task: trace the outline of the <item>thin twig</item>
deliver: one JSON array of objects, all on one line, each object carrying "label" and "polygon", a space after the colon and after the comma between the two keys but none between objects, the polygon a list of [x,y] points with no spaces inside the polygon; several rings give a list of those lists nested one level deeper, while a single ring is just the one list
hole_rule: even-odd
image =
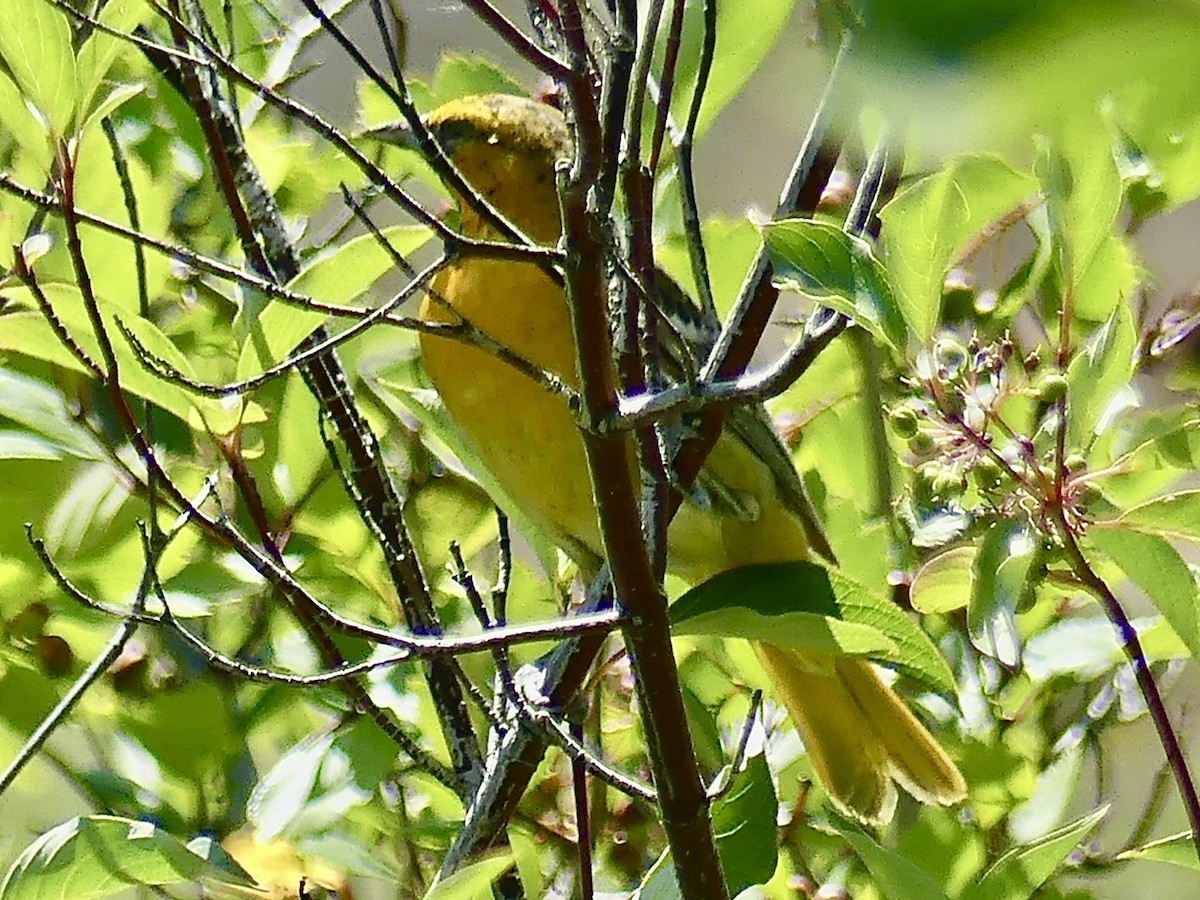
[{"label": "thin twig", "polygon": [[[637,491],[629,470],[626,440],[621,435],[601,436],[584,433],[583,439],[604,551],[619,596],[632,616],[623,632],[637,676],[639,706],[663,823],[681,892],[689,898],[723,900],[729,896],[713,837],[708,803],[691,740],[683,738],[689,731],[671,640],[667,605],[643,540]],[[616,404],[617,376],[607,318],[605,256],[600,240],[602,228],[588,208],[587,195],[599,176],[603,141],[598,110],[587,79],[581,74],[567,83],[576,152],[569,171],[559,171],[559,193],[565,241],[574,251],[567,256],[565,278],[585,420],[601,421]],[[582,24],[576,0],[562,0],[559,5],[569,61],[578,72],[585,72],[586,48]]]},{"label": "thin twig", "polygon": [[[62,724],[78,702],[96,681],[116,660],[135,631],[141,617],[149,587],[149,574],[153,566],[149,541],[143,540],[143,549],[146,556],[146,569],[143,574],[142,583],[137,592],[130,613],[118,627],[103,650],[76,680],[52,711],[45,716],[9,765],[0,776],[0,796],[4,793],[58,726]],[[31,534],[31,526],[27,526],[27,534]]]},{"label": "thin twig", "polygon": [[1170,719],[1137,633],[1117,598],[1104,580],[1097,575],[1083,554],[1061,507],[1055,507],[1054,516],[1061,542],[1073,570],[1090,592],[1100,600],[1103,609],[1117,631],[1121,645],[1129,660],[1177,785],[1190,825],[1193,846],[1200,857],[1200,800],[1182,747]]},{"label": "thin twig", "polygon": [[726,794],[732,785],[736,776],[740,771],[744,762],[745,756],[762,701],[762,690],[755,690],[752,695],[750,707],[743,725],[734,755],[729,764],[723,769],[708,787],[708,792],[710,799],[715,801]]},{"label": "thin twig", "polygon": [[[579,887],[582,900],[594,900],[594,884],[592,868],[592,842],[587,775],[587,769],[580,758],[572,758],[572,790],[576,824],[576,843],[578,866]],[[572,722],[572,735],[581,742],[583,737],[582,724]]]}]

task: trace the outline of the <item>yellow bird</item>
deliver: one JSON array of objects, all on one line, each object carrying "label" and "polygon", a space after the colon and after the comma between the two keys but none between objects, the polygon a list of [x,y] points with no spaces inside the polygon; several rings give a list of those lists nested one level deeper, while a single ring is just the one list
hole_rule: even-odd
[{"label": "yellow bird", "polygon": [[[801,733],[815,772],[837,808],[867,823],[881,823],[891,818],[897,798],[895,782],[923,802],[949,804],[965,797],[965,782],[955,765],[922,724],[868,662],[755,643],[756,654]],[[450,414],[492,476],[532,522],[576,556],[600,556],[601,541],[582,440],[564,400],[488,352],[455,340],[421,335],[424,366]],[[740,565],[803,560],[810,544],[803,508],[786,498],[764,456],[786,453],[759,407],[731,419],[709,459],[700,481],[709,501],[683,505],[669,531],[669,568],[693,585]],[[427,121],[466,180],[531,239],[552,247],[562,237],[554,164],[571,155],[570,136],[562,113],[547,105],[509,95],[463,97],[436,110]],[[452,322],[464,318],[529,361],[572,385],[578,385],[569,314],[563,289],[534,263],[467,257],[453,262],[436,277],[420,311],[426,321]],[[463,234],[475,239],[503,238],[482,212],[457,197]]]}]

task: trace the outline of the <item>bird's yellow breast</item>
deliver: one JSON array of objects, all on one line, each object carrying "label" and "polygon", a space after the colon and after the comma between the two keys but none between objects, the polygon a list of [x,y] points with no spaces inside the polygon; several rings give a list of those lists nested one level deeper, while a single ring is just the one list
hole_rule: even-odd
[{"label": "bird's yellow breast", "polygon": [[[425,368],[450,413],[493,476],[510,496],[520,499],[524,513],[555,537],[568,537],[598,553],[600,542],[583,445],[566,403],[484,349],[424,334],[420,342]],[[535,265],[473,259],[450,266],[433,281],[433,294],[452,299],[455,312],[530,362],[574,385],[577,381],[568,312],[562,291]],[[435,321],[452,321],[453,315],[431,296],[423,303],[422,316]]]},{"label": "bird's yellow breast", "polygon": [[[585,547],[598,556],[602,550],[583,442],[565,402],[486,350],[426,334],[420,339],[425,368],[453,418],[504,491],[519,502],[524,513],[560,543]],[[570,317],[564,289],[536,264],[467,254],[438,274],[420,312],[427,320],[453,322],[460,316],[525,359],[576,387],[578,383]],[[747,515],[731,517],[703,504],[683,506],[669,532],[670,566],[693,584],[735,565],[796,560],[807,555],[802,526],[782,505],[768,467],[732,434],[722,436],[706,464],[709,475],[737,497]],[[485,134],[490,117],[483,116],[475,138],[457,146],[453,159],[475,189],[531,239],[552,246],[561,236],[561,221],[552,167],[545,152],[531,152],[532,133],[492,140]],[[479,239],[502,240],[501,232],[461,197],[457,197],[462,233]],[[545,136],[548,147],[565,139],[557,133]],[[638,470],[630,440],[631,476]]]}]

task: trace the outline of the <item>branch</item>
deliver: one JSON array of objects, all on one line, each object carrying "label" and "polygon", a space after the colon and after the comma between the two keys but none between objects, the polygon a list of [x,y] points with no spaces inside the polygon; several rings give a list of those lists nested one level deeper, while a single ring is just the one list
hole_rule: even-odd
[{"label": "branch", "polygon": [[[712,832],[708,801],[692,745],[671,640],[667,601],[658,583],[643,537],[637,490],[630,473],[628,441],[621,435],[582,433],[603,545],[617,593],[631,618],[622,630],[637,679],[639,706],[662,817],[680,889],[688,898],[728,898],[728,894]],[[587,195],[599,176],[603,140],[598,112],[586,75],[580,74],[567,83],[574,128],[575,158],[569,171],[559,171],[559,192],[568,257],[565,268],[566,293],[571,317],[585,421],[602,421],[617,403],[617,378],[607,316],[607,282],[604,247],[600,238],[602,225],[588,210]],[[563,0],[559,7],[569,59],[576,72],[586,72],[586,46],[578,7],[573,0]]]}]

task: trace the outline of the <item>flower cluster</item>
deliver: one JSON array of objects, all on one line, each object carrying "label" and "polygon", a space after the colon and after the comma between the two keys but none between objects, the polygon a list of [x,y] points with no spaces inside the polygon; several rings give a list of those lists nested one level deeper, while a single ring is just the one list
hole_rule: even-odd
[{"label": "flower cluster", "polygon": [[1063,450],[1057,437],[1069,384],[1061,371],[1044,366],[1037,349],[1021,357],[1008,334],[994,342],[983,345],[975,335],[965,342],[953,335],[943,336],[918,357],[913,374],[901,380],[910,395],[888,411],[893,432],[908,443],[908,462],[918,474],[910,494],[910,519],[919,521],[935,510],[957,510],[966,522],[980,518],[1017,517],[1028,519],[1045,532],[1054,532],[1046,518],[1052,506],[1061,505],[1073,530],[1082,530],[1085,523],[1083,507],[1086,484],[1083,457],[1066,455],[1060,466],[1056,461]]}]

